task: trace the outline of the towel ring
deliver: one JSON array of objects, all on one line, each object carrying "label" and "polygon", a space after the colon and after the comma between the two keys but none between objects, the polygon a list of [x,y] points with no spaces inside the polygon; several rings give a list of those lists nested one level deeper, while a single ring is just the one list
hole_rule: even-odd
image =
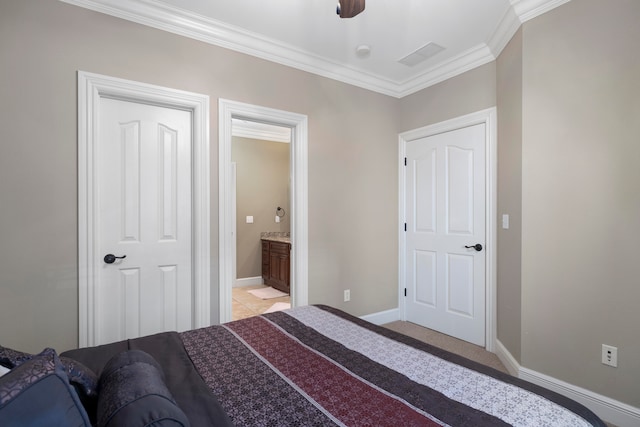
[{"label": "towel ring", "polygon": [[281,217],[281,218],[285,216],[286,213],[284,209],[280,207],[277,207],[276,212],[276,216]]}]

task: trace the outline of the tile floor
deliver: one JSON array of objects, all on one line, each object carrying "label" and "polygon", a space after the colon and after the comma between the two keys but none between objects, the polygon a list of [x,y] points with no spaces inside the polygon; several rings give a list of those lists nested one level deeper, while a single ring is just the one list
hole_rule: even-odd
[{"label": "tile floor", "polygon": [[232,320],[236,320],[261,314],[277,302],[290,302],[290,297],[288,296],[264,300],[256,297],[248,292],[246,291],[268,287],[263,285],[253,285],[255,286],[237,287],[232,288]]}]

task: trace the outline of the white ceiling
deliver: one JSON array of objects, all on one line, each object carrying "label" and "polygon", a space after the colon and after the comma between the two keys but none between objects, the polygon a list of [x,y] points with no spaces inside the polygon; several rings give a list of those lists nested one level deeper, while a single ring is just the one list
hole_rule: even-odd
[{"label": "white ceiling", "polygon": [[[60,0],[73,4],[245,53],[398,98],[402,97],[494,60],[522,23],[570,0],[366,0],[366,10],[352,19],[340,19],[336,14],[336,0]],[[430,43],[438,44],[445,49],[415,66],[407,66],[397,61]],[[362,45],[370,46],[370,53],[363,58],[356,53],[356,48]]]}]

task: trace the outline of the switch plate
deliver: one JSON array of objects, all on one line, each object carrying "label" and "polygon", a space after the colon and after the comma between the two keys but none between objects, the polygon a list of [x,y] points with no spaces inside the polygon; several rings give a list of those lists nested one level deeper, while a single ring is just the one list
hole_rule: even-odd
[{"label": "switch plate", "polygon": [[507,214],[503,214],[502,217],[502,228],[505,229],[509,229],[509,215]]},{"label": "switch plate", "polygon": [[348,289],[346,290],[344,290],[344,302],[346,302],[350,301],[350,290]]},{"label": "switch plate", "polygon": [[603,344],[602,347],[602,363],[609,366],[617,367],[618,355],[618,351],[617,347],[615,347]]},{"label": "switch plate", "polygon": [[252,216],[246,216],[246,223],[248,224],[252,224],[254,221],[254,217]]}]

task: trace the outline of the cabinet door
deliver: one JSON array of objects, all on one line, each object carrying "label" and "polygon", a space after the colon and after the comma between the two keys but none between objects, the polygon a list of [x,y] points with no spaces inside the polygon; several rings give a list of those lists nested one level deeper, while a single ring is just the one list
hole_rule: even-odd
[{"label": "cabinet door", "polygon": [[278,271],[279,269],[278,276],[278,284],[280,285],[279,289],[285,292],[289,293],[289,285],[290,263],[290,259],[288,255],[279,255]]},{"label": "cabinet door", "polygon": [[269,242],[269,284],[275,288],[288,293],[290,289],[289,278],[290,274],[289,243],[273,242]]},{"label": "cabinet door", "polygon": [[270,259],[269,246],[269,242],[262,240],[262,277],[264,282],[267,283],[269,277],[269,273],[270,267],[269,269]]}]

